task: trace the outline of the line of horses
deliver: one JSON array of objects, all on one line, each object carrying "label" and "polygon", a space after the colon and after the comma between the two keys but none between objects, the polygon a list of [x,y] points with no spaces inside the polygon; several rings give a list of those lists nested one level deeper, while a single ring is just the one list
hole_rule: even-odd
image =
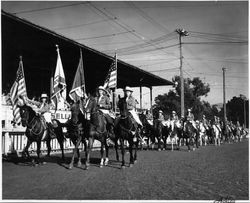
[{"label": "line of horses", "polygon": [[[241,141],[242,137],[242,130],[236,129],[229,129],[225,126],[221,132],[215,124],[205,126],[202,122],[198,122],[195,129],[192,123],[181,119],[175,122],[174,129],[169,120],[163,123],[155,119],[152,126],[148,123],[145,114],[139,114],[143,127],[138,127],[135,123],[127,108],[126,98],[119,98],[118,106],[121,115],[113,120],[113,124],[109,125],[104,114],[100,111],[95,98],[90,96],[87,100],[85,107],[85,113],[88,115],[89,119],[78,109],[68,122],[62,123],[55,119],[53,120],[54,132],[59,143],[62,153],[62,161],[65,161],[63,144],[65,140],[62,128],[67,127],[66,137],[70,139],[74,145],[73,155],[69,164],[68,169],[73,169],[74,161],[77,154],[78,159],[77,166],[81,168],[81,154],[79,150],[79,145],[83,142],[86,159],[85,164],[85,169],[89,169],[90,163],[90,153],[93,147],[94,140],[98,140],[101,144],[100,151],[101,155],[100,166],[101,168],[109,163],[109,149],[108,138],[112,140],[115,148],[117,161],[119,161],[118,147],[120,146],[122,158],[121,167],[123,170],[125,167],[125,141],[127,141],[129,146],[130,159],[129,166],[132,167],[137,161],[137,151],[139,147],[143,148],[144,143],[146,143],[146,149],[153,148],[157,143],[159,151],[167,149],[167,144],[171,142],[171,150],[180,149],[180,145],[186,145],[189,152],[200,146],[210,144],[220,145],[222,140],[227,142],[236,141]],[[20,109],[22,125],[27,127],[25,133],[28,139],[27,144],[22,153],[23,157],[30,159],[28,149],[33,142],[37,142],[37,157],[36,161],[32,160],[33,165],[37,165],[40,163],[41,145],[41,141],[46,141],[48,149],[47,156],[50,156],[51,148],[50,143],[51,139],[50,132],[43,123],[41,116],[37,114],[30,106],[24,104]]]}]

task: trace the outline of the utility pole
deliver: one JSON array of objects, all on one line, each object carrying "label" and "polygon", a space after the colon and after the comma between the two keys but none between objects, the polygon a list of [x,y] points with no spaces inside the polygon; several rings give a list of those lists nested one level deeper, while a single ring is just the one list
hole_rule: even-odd
[{"label": "utility pole", "polygon": [[188,36],[188,32],[183,29],[176,29],[176,31],[179,35],[180,53],[180,75],[181,91],[181,115],[183,118],[185,113],[184,104],[184,82],[183,75],[182,62],[183,64],[182,60],[183,56],[182,55],[182,42],[181,40],[182,36]]},{"label": "utility pole", "polygon": [[222,69],[223,73],[223,111],[224,115],[223,113],[224,117],[224,123],[225,125],[226,117],[226,101],[225,96],[226,98],[225,85],[225,72],[226,68],[223,67]]}]

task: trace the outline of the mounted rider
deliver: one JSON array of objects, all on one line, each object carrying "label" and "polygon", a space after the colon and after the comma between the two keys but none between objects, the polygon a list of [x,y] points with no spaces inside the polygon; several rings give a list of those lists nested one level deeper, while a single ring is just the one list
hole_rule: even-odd
[{"label": "mounted rider", "polygon": [[28,99],[27,97],[26,101],[27,99],[27,104],[31,106],[35,112],[36,111],[41,117],[41,119],[44,125],[49,131],[51,138],[54,138],[56,136],[54,132],[52,123],[50,109],[51,109],[53,105],[48,103],[48,97],[46,93],[42,93],[41,96],[41,102],[36,101]]},{"label": "mounted rider", "polygon": [[175,127],[178,120],[178,116],[175,111],[172,111],[171,119],[170,123],[172,132],[174,130],[174,126]]},{"label": "mounted rider", "polygon": [[141,128],[143,126],[135,110],[136,106],[136,101],[134,97],[132,95],[133,91],[131,87],[126,86],[124,90],[125,98],[126,98],[127,108],[130,113],[135,121],[137,125],[138,124]]},{"label": "mounted rider", "polygon": [[204,116],[203,114],[202,119],[201,121],[204,126],[207,131],[208,129],[208,125],[209,127],[208,119],[207,121],[205,114]]},{"label": "mounted rider", "polygon": [[113,136],[114,119],[115,119],[114,115],[111,114],[110,110],[112,109],[112,105],[107,91],[103,86],[99,86],[98,89],[98,95],[96,99],[97,99],[97,104],[99,108],[99,112],[100,110],[103,114],[106,120],[107,124],[107,129]]},{"label": "mounted rider", "polygon": [[151,110],[146,110],[145,114],[148,124],[152,126],[153,124],[153,116],[150,111]]},{"label": "mounted rider", "polygon": [[215,116],[214,117],[214,125],[215,125],[221,134],[222,131],[220,123],[219,117]]},{"label": "mounted rider", "polygon": [[110,111],[112,108],[111,102],[109,96],[108,98],[108,93],[106,89],[102,86],[99,86],[98,89],[98,94],[99,92],[97,99],[97,104],[98,106],[100,111],[102,112],[105,117],[108,124],[113,125],[113,122],[112,117],[114,120],[114,115],[112,115]]},{"label": "mounted rider", "polygon": [[191,113],[191,109],[188,109],[187,117],[187,121],[191,123],[192,123],[193,127],[197,130],[197,128],[196,124],[194,120],[194,116],[192,112]]}]

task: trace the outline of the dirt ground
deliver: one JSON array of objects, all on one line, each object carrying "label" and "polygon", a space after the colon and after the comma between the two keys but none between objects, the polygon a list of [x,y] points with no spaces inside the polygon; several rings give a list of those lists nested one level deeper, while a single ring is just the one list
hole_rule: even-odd
[{"label": "dirt ground", "polygon": [[[184,145],[180,151],[161,151],[151,150],[147,151],[143,150],[138,152],[138,163],[131,168],[121,169],[121,163],[115,161],[115,154],[112,148],[110,152],[110,165],[103,168],[99,168],[100,155],[98,150],[91,153],[91,165],[89,170],[84,170],[84,166],[80,168],[75,167],[71,170],[67,170],[66,164],[60,164],[60,154],[55,154],[50,158],[45,158],[47,164],[36,167],[32,167],[21,159],[2,160],[2,199],[22,199],[42,200],[46,199],[55,200],[129,200],[213,200],[226,199],[249,200],[249,144],[246,138],[241,143],[224,144],[219,147],[212,145],[201,147],[197,150],[189,152]],[[66,162],[70,163],[71,152],[67,156]],[[129,159],[129,154],[126,153],[127,166]],[[81,161],[84,163],[84,157]],[[81,153],[83,157],[85,153]]]}]

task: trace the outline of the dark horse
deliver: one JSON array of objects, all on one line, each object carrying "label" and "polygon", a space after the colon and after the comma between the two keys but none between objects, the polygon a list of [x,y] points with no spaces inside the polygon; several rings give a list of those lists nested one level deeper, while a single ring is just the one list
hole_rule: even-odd
[{"label": "dark horse", "polygon": [[[125,163],[124,156],[125,154],[124,141],[127,140],[129,144],[130,160],[130,166],[131,168],[135,162],[136,164],[137,160],[137,151],[139,139],[138,138],[138,129],[137,129],[135,124],[133,123],[135,122],[128,110],[127,107],[126,98],[120,98],[119,96],[118,107],[120,110],[120,117],[116,118],[114,132],[115,130],[115,143],[116,157],[117,161],[119,161],[118,148],[118,141],[119,139],[121,149],[122,157],[122,169],[126,168],[125,167]],[[135,143],[135,152],[133,156],[133,147]]]},{"label": "dark horse", "polygon": [[[93,146],[94,141],[95,139],[100,141],[101,145],[101,151],[100,149],[101,155],[101,159],[100,166],[102,169],[103,165],[108,165],[108,160],[109,162],[108,156],[109,148],[107,144],[107,136],[106,121],[105,117],[101,111],[99,111],[99,107],[98,107],[96,99],[92,96],[91,96],[87,99],[86,103],[86,107],[85,110],[87,114],[90,114],[90,119],[89,123],[87,127],[85,136],[88,141],[88,145],[86,151],[86,169],[88,169],[89,165],[90,156],[90,152]],[[104,159],[104,148],[105,146],[106,156],[104,161]]]},{"label": "dark horse", "polygon": [[84,149],[86,154],[87,145],[86,143],[86,139],[84,136],[84,134],[86,134],[85,130],[86,132],[88,122],[85,118],[83,114],[80,109],[80,104],[79,102],[75,102],[71,107],[71,119],[69,119],[66,123],[62,123],[61,125],[62,127],[66,127],[67,129],[66,137],[70,139],[74,145],[75,147],[73,151],[73,155],[71,159],[71,161],[68,168],[71,169],[73,168],[74,160],[76,154],[77,152],[78,158],[78,162],[77,166],[80,167],[81,167],[81,158],[79,148],[81,141],[84,145]]},{"label": "dark horse", "polygon": [[[27,139],[27,144],[22,153],[23,156],[27,156],[29,159],[30,157],[28,150],[30,146],[33,142],[37,142],[37,165],[38,163],[39,165],[41,149],[40,151],[41,145],[41,141],[46,141],[47,147],[48,147],[48,151],[47,156],[50,156],[51,147],[50,143],[51,139],[50,133],[43,118],[39,115],[35,114],[37,113],[30,107],[25,104],[22,106],[20,106],[20,112],[22,125],[23,127],[27,127],[26,130],[25,135],[27,136],[28,140]],[[62,129],[60,126],[60,122],[58,120],[54,119],[52,121],[55,127],[54,132],[58,141],[59,142],[62,153],[62,160],[64,160],[64,150],[63,146],[64,138],[63,134]]]},{"label": "dark horse", "polygon": [[192,145],[193,146],[193,150],[195,149],[194,146],[194,143],[196,143],[196,147],[198,148],[197,134],[195,133],[197,133],[192,123],[188,121],[187,121],[184,128],[184,138],[186,138],[186,144],[188,148],[188,151],[190,151],[190,145]]},{"label": "dark horse", "polygon": [[147,119],[145,114],[139,114],[139,117],[143,125],[142,130],[141,128],[141,133],[142,137],[146,137],[147,150],[148,148],[149,150],[149,141],[153,139],[152,137],[153,135],[153,126],[148,123]]}]

